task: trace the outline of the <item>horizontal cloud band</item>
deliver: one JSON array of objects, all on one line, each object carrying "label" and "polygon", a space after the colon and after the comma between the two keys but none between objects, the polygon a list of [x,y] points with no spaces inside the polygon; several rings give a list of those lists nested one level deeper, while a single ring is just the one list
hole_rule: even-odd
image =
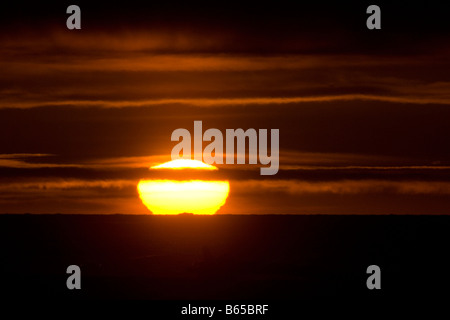
[{"label": "horizontal cloud band", "polygon": [[359,94],[345,94],[343,95],[315,96],[305,97],[289,97],[285,98],[281,97],[267,98],[268,97],[216,99],[205,98],[167,99],[117,101],[99,100],[74,100],[56,101],[26,102],[4,102],[0,103],[0,108],[22,108],[24,109],[37,107],[60,106],[87,107],[119,108],[132,107],[146,107],[166,105],[187,105],[201,107],[228,106],[256,105],[287,104],[315,102],[350,101],[376,101],[396,103],[429,104],[439,104],[450,105],[450,98],[432,98],[409,96],[387,96]]},{"label": "horizontal cloud band", "polygon": [[[346,194],[380,193],[395,194],[450,194],[450,182],[434,181],[399,181],[377,180],[353,180],[331,181],[311,182],[296,180],[235,180],[230,182],[230,186],[233,192],[242,193],[253,193],[280,192],[295,195],[317,193]],[[69,180],[65,179],[64,180],[20,182],[7,184],[0,184],[0,191],[5,192],[20,192],[60,190],[71,189],[90,189],[94,188],[109,189],[136,188],[138,181],[130,180],[83,180],[73,179]]]}]

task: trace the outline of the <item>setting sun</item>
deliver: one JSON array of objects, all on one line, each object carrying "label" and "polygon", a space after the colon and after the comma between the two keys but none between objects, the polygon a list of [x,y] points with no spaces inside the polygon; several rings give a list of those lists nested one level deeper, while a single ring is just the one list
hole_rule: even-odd
[{"label": "setting sun", "polygon": [[[229,191],[229,185],[228,181],[190,180],[175,180],[155,179],[153,180],[141,180],[137,187],[141,199],[143,203],[153,214],[162,215],[172,215],[184,213],[188,213],[204,215],[211,215],[215,213],[225,204]],[[151,167],[150,169],[160,169],[179,170],[188,169],[201,170],[217,170],[217,168],[199,161],[193,160],[182,159],[171,161],[163,164]]]},{"label": "setting sun", "polygon": [[178,160],[173,160],[159,165],[153,166],[152,165],[151,169],[185,169],[189,168],[193,169],[212,170],[217,170],[217,167],[207,164],[197,160],[181,159],[176,159]]}]

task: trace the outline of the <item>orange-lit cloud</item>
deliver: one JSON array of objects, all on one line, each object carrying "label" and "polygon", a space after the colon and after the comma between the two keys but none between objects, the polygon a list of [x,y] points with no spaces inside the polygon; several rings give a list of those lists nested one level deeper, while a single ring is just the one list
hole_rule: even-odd
[{"label": "orange-lit cloud", "polygon": [[21,182],[4,184],[0,184],[0,190],[9,192],[13,191],[18,192],[24,192],[41,191],[45,192],[53,190],[82,189],[91,189],[95,188],[108,189],[120,189],[128,187],[135,187],[136,182],[131,180],[94,180],[66,179],[57,179],[51,180]]},{"label": "orange-lit cloud", "polygon": [[[320,214],[338,212],[342,214],[365,214],[369,208],[375,214],[398,213],[420,213],[422,209],[429,214],[444,213],[450,191],[450,182],[436,181],[394,181],[393,180],[350,180],[311,182],[299,180],[230,180],[231,192],[225,205],[219,213],[226,214],[296,214],[315,213]],[[137,180],[90,180],[70,179],[38,180],[8,183],[0,183],[0,213],[73,213],[102,214],[107,213],[148,214],[148,211],[139,199],[136,189]],[[380,196],[390,201],[379,202]],[[361,201],[370,201],[371,207]],[[346,200],[346,206],[342,206],[342,200]],[[405,202],[405,197],[410,200]]]},{"label": "orange-lit cloud", "polygon": [[405,194],[450,194],[450,182],[432,181],[400,181],[378,180],[353,180],[331,181],[311,182],[296,180],[249,180],[245,181],[237,181],[232,184],[234,188],[238,188],[240,192],[245,192],[251,190],[259,190],[262,192],[272,191],[293,194],[331,193],[332,194],[353,194],[376,193]]},{"label": "orange-lit cloud", "polygon": [[[314,182],[298,180],[234,180],[229,182],[235,193],[245,193],[272,192],[278,192],[290,194],[304,194],[321,193],[344,194],[379,193],[404,194],[450,194],[450,182],[440,181],[421,181],[417,180],[411,181],[367,180],[358,180],[324,181]],[[70,179],[56,179],[54,180],[41,180],[3,184],[0,184],[0,191],[24,191],[22,192],[74,189],[91,189],[95,188],[110,189],[135,188],[138,180],[127,180],[123,179],[115,180],[92,180]]]},{"label": "orange-lit cloud", "polygon": [[67,106],[90,107],[115,108],[138,107],[145,107],[167,105],[185,105],[201,107],[226,106],[259,105],[269,105],[273,104],[277,105],[313,102],[354,101],[376,101],[406,104],[437,104],[450,105],[450,98],[429,98],[417,96],[393,97],[395,96],[383,96],[359,94],[351,94],[349,95],[317,96],[306,97],[274,98],[257,97],[253,98],[208,99],[208,98],[203,99],[199,98],[193,99],[188,98],[184,99],[165,99],[145,100],[133,101],[135,100],[123,101],[91,100],[71,100],[51,101],[29,102],[9,102],[0,104],[0,108],[28,108],[48,106]]},{"label": "orange-lit cloud", "polygon": [[[431,60],[435,69],[446,69],[450,65],[446,53],[410,56],[349,54],[284,54],[276,53],[270,54],[221,52],[220,48],[233,44],[233,39],[222,33],[211,38],[207,33],[200,35],[187,30],[183,32],[155,31],[117,32],[113,36],[103,32],[95,32],[78,37],[72,34],[50,31],[43,40],[42,35],[25,33],[18,37],[3,37],[0,52],[0,63],[2,87],[0,91],[0,108],[29,108],[47,106],[61,106],[113,108],[185,105],[202,107],[255,105],[284,105],[349,101],[373,101],[403,104],[450,104],[450,82],[444,77],[433,78],[427,76]],[[37,76],[40,80],[38,86],[34,80]],[[124,73],[127,81],[123,81]]]},{"label": "orange-lit cloud", "polygon": [[[76,168],[95,169],[99,170],[106,169],[129,168],[145,168],[149,166],[169,160],[171,156],[163,155],[135,156],[125,157],[103,158],[91,160],[87,160],[76,163],[58,163],[57,155],[43,154],[0,154],[0,167],[11,168],[31,168],[35,169],[44,168]],[[35,159],[31,163],[29,159],[34,158],[46,158],[43,162],[39,162]],[[50,158],[54,158],[55,162],[54,163],[48,162]]]},{"label": "orange-lit cloud", "polygon": [[[438,164],[431,165],[427,164],[410,164],[409,160],[405,158],[370,155],[365,155],[345,153],[333,153],[305,152],[289,150],[283,150],[280,155],[281,170],[355,170],[449,170],[450,166]],[[134,169],[151,167],[171,160],[170,155],[158,155],[117,157],[103,158],[80,161],[76,163],[58,163],[58,156],[49,154],[0,154],[0,167],[9,168],[37,169],[42,168],[73,168],[103,170],[118,169]],[[229,170],[251,170],[258,171],[260,166],[247,164],[237,165],[230,165],[222,164],[216,166]],[[44,158],[44,162],[40,162],[40,158]],[[55,162],[49,162],[52,158]]]}]

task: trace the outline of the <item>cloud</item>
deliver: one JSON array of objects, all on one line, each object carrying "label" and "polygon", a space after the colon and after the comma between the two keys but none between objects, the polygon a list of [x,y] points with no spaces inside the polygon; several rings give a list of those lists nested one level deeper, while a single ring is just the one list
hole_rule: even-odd
[{"label": "cloud", "polygon": [[53,156],[52,154],[43,154],[21,153],[16,154],[0,154],[0,167],[13,168],[31,168],[35,169],[42,168],[50,168],[73,167],[78,167],[78,165],[65,164],[47,163],[33,163],[29,162],[29,159],[33,159],[34,162],[36,158],[45,158]]},{"label": "cloud", "polygon": [[279,166],[281,170],[450,170],[450,166],[402,166],[403,165],[395,166],[356,166],[358,165],[352,166],[312,166],[290,165]]},{"label": "cloud", "polygon": [[[353,170],[357,170],[361,172],[369,172],[375,170],[450,170],[450,166],[437,164],[433,165],[420,164],[410,165],[411,160],[395,157],[376,155],[369,155],[345,153],[332,153],[306,152],[291,150],[280,150],[280,170],[285,171],[303,171],[326,170],[330,171]],[[148,168],[171,160],[170,155],[160,155],[130,156],[89,159],[81,159],[76,163],[60,163],[62,159],[56,155],[50,154],[23,154],[0,154],[0,167],[8,168],[29,169],[52,168],[71,168],[100,170],[123,169],[133,169]],[[215,166],[227,170],[253,170],[258,171],[261,165],[248,164],[248,153],[245,153],[246,164],[220,164]],[[239,153],[233,154],[236,158]],[[49,162],[50,158],[55,161]],[[39,162],[43,158],[44,162]],[[223,156],[226,158],[226,152]]]},{"label": "cloud", "polygon": [[172,160],[169,155],[149,155],[147,156],[136,156],[120,157],[104,158],[86,161],[81,165],[86,168],[100,169],[123,168],[146,168]]},{"label": "cloud", "polygon": [[96,188],[105,189],[121,189],[129,187],[136,187],[137,181],[118,179],[120,180],[97,180],[65,179],[57,179],[55,180],[33,181],[12,183],[4,184],[0,184],[0,190],[4,192],[43,192],[48,192],[54,190],[86,189],[92,189]]},{"label": "cloud", "polygon": [[42,168],[74,168],[81,167],[80,165],[72,164],[62,164],[40,163],[29,163],[25,161],[21,160],[0,159],[0,167],[13,168],[37,169]]},{"label": "cloud", "polygon": [[227,99],[219,98],[215,99],[205,98],[162,99],[142,100],[115,101],[101,100],[72,100],[29,102],[4,102],[0,104],[0,108],[20,108],[24,109],[37,107],[60,106],[85,107],[115,108],[138,107],[145,107],[171,105],[184,105],[200,107],[228,106],[239,107],[237,106],[251,105],[255,106],[262,105],[278,105],[297,104],[314,102],[319,103],[323,103],[339,101],[375,101],[405,104],[435,104],[450,105],[450,98],[430,98],[418,96],[407,96],[401,97],[358,94],[347,94],[343,95],[318,96],[302,97],[279,97],[269,98],[265,97],[243,98],[231,98]]},{"label": "cloud", "polygon": [[232,188],[237,188],[239,192],[277,192],[286,193],[294,195],[305,194],[321,194],[325,193],[346,195],[357,194],[382,193],[389,194],[450,194],[450,182],[432,181],[400,181],[378,180],[351,180],[333,181],[311,182],[296,180],[247,180],[245,181],[236,181],[230,184]]},{"label": "cloud", "polygon": [[[370,180],[350,180],[313,182],[298,180],[261,180],[252,179],[248,180],[232,180],[230,183],[233,192],[244,193],[259,193],[263,194],[278,193],[284,193],[292,195],[309,194],[321,194],[325,193],[334,194],[362,194],[375,193],[398,194],[450,194],[450,182],[436,181],[410,181]],[[35,192],[57,190],[82,189],[112,189],[135,188],[137,184],[137,180],[118,179],[113,180],[54,179],[56,180],[43,180],[16,182],[5,184],[0,184],[0,190],[6,192]]]},{"label": "cloud", "polygon": [[328,56],[320,55],[298,55],[294,54],[261,56],[257,55],[213,54],[171,54],[131,53],[127,52],[118,54],[92,53],[88,51],[86,55],[76,56],[55,55],[52,60],[47,56],[30,60],[13,57],[7,62],[3,60],[0,64],[5,71],[14,71],[23,75],[42,74],[56,72],[90,72],[94,71],[113,72],[121,72],[125,71],[142,72],[207,71],[267,71],[280,70],[284,71],[333,68],[333,69],[355,67],[387,67],[400,64],[404,66],[420,66],[424,63],[419,59],[402,59],[387,57],[379,57],[375,58],[361,55]]},{"label": "cloud", "polygon": [[25,158],[40,157],[44,157],[52,156],[54,155],[50,154],[32,153],[17,153],[13,154],[0,154],[0,159],[16,159]]},{"label": "cloud", "polygon": [[[11,54],[18,52],[23,56],[31,53],[36,56],[45,58],[46,55],[56,52],[62,52],[76,56],[91,55],[95,55],[100,52],[119,53],[124,52],[144,53],[171,52],[202,51],[211,50],[233,40],[225,35],[220,35],[216,33],[216,37],[210,37],[207,31],[201,34],[186,29],[182,31],[166,30],[153,30],[143,31],[138,29],[131,31],[123,31],[117,30],[113,35],[107,32],[92,31],[82,36],[68,32],[60,32],[46,29],[45,31],[39,30],[38,32],[27,30],[23,30],[14,36],[7,34],[2,35],[2,48],[0,52],[5,55]],[[22,51],[25,47],[30,50],[28,52]]]},{"label": "cloud", "polygon": [[0,52],[0,88],[0,108],[30,108],[48,106],[62,106],[108,108],[143,107],[181,105],[201,107],[222,107],[274,105],[285,105],[347,101],[375,101],[402,104],[450,104],[450,82],[433,70],[447,70],[450,64],[445,54],[434,53],[411,56],[347,54],[260,54],[256,52],[238,53],[208,52],[212,48],[220,48],[223,43],[234,43],[226,35],[211,37],[188,32],[184,34],[141,32],[131,33],[119,32],[113,36],[105,33],[94,33],[77,37],[72,34],[52,32],[43,39],[38,35],[24,35],[17,37],[3,37]]},{"label": "cloud", "polygon": [[[221,213],[236,214],[316,214],[333,213],[348,214],[352,212],[356,214],[371,212],[378,214],[389,213],[417,213],[424,209],[428,213],[445,213],[446,201],[450,192],[450,182],[434,181],[398,181],[376,180],[350,180],[311,182],[299,180],[230,180],[230,195],[226,205],[221,209]],[[138,180],[128,179],[110,179],[94,180],[72,179],[29,179],[22,181],[7,183],[0,183],[0,213],[69,213],[102,214],[106,213],[149,214],[148,210],[141,203],[136,188]],[[411,200],[406,202],[400,195],[412,195]],[[380,196],[390,201],[380,203]],[[428,207],[419,201],[425,199]],[[434,198],[436,195],[443,195],[447,197]]]},{"label": "cloud", "polygon": [[[55,155],[47,154],[24,154],[0,154],[0,167],[11,168],[29,169],[52,168],[77,168],[103,170],[101,169],[142,168],[149,167],[153,165],[168,161],[170,161],[170,156],[164,155],[135,156],[123,157],[102,158],[87,160],[82,160],[77,163],[58,163],[61,159]],[[55,161],[54,163],[44,162],[37,162],[36,158],[46,158],[51,156]],[[29,162],[31,158],[34,162]]]}]

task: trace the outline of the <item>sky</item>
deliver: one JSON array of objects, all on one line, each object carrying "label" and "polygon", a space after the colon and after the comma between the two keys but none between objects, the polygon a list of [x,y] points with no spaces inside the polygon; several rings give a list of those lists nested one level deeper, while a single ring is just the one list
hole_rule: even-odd
[{"label": "sky", "polygon": [[81,9],[81,30],[68,30],[66,8],[73,3],[44,4],[19,2],[3,7],[0,20],[0,213],[150,214],[139,198],[136,187],[139,180],[151,176],[149,167],[170,160],[172,131],[178,128],[193,130],[194,120],[201,120],[205,129],[280,129],[280,171],[274,176],[260,176],[259,165],[218,165],[221,177],[230,181],[230,195],[217,214],[450,214],[450,125],[450,25],[440,2],[426,2],[401,5],[380,1],[382,30],[368,30],[366,9],[372,2],[345,2],[310,4],[277,3],[189,2],[151,2],[101,3],[77,2]]}]

